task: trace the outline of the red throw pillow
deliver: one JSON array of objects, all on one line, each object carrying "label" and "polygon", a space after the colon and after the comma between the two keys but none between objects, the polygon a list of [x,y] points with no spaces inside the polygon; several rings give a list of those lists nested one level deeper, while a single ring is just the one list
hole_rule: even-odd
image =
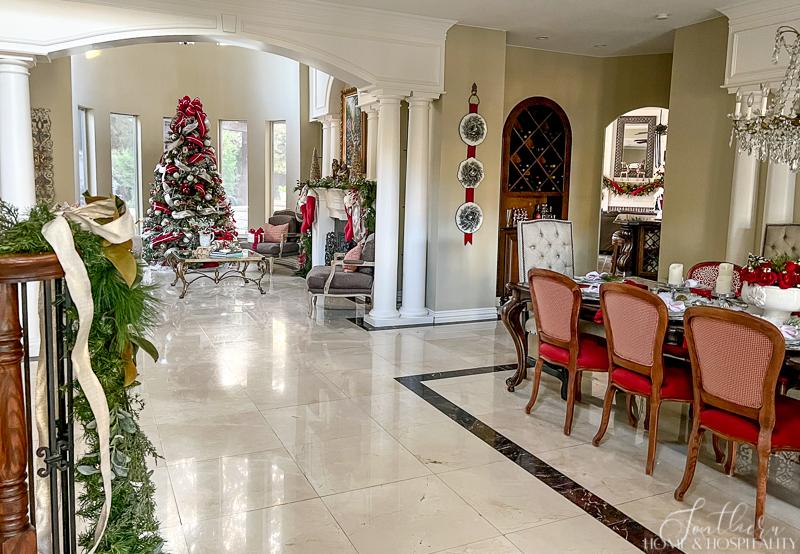
[{"label": "red throw pillow", "polygon": [[360,261],[362,257],[363,243],[359,243],[345,254],[344,259],[343,271],[348,272],[355,272],[358,270],[358,266],[346,264],[348,260],[356,261]]},{"label": "red throw pillow", "polygon": [[279,225],[267,224],[264,229],[264,235],[263,242],[272,243],[280,243],[283,237],[288,233],[289,223]]}]

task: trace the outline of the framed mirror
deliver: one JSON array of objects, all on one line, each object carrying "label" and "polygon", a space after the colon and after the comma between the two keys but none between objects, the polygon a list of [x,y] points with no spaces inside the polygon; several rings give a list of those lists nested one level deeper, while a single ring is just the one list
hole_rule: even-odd
[{"label": "framed mirror", "polygon": [[657,118],[653,116],[621,116],[617,120],[614,161],[614,177],[626,179],[649,179],[653,177],[654,171],[655,131]]}]

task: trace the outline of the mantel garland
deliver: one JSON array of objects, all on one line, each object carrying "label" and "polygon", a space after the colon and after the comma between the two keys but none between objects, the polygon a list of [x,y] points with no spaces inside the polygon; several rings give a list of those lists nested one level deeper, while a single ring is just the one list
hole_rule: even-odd
[{"label": "mantel garland", "polygon": [[[76,513],[88,524],[78,539],[83,548],[99,553],[159,553],[164,546],[155,512],[153,473],[147,466],[146,459],[159,457],[153,445],[141,429],[138,420],[144,402],[136,391],[136,355],[140,348],[156,359],[156,348],[144,338],[156,325],[159,301],[153,296],[153,287],[142,284],[142,267],[135,262],[127,244],[113,244],[68,219],[75,247],[86,269],[91,287],[93,318],[88,337],[88,346],[91,369],[102,387],[108,405],[110,422],[111,508],[105,530],[97,543],[95,533],[100,523],[105,500],[98,429],[98,421],[81,386],[75,381],[74,418],[81,424],[87,453],[77,460],[75,479],[81,485]],[[45,227],[57,219],[57,212],[43,203],[31,209],[27,220],[20,220],[14,206],[0,200],[0,255],[46,253],[55,251],[44,235]],[[74,303],[66,312],[69,348],[72,352],[78,332],[79,314]],[[124,202],[115,197],[118,214],[125,214]],[[108,199],[86,198],[89,204]]]},{"label": "mantel garland", "polygon": [[627,196],[639,196],[651,194],[659,188],[664,188],[664,183],[663,173],[655,178],[653,181],[645,182],[615,181],[603,175],[602,187],[609,190],[615,194]]}]

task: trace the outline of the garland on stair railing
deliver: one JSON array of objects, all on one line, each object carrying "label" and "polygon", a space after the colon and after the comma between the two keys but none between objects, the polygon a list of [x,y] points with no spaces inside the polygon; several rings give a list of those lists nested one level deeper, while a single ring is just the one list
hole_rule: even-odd
[{"label": "garland on stair railing", "polygon": [[[142,268],[133,261],[128,245],[112,245],[99,236],[69,221],[75,247],[87,270],[94,307],[94,316],[88,339],[91,368],[102,386],[108,404],[110,419],[110,457],[113,474],[111,508],[105,531],[97,544],[97,553],[159,553],[164,545],[155,513],[154,484],[145,459],[158,456],[153,445],[141,429],[138,420],[144,402],[136,391],[136,355],[139,347],[156,359],[156,348],[143,337],[153,329],[157,320],[158,301],[153,295],[153,287],[142,284]],[[95,542],[95,531],[104,505],[105,495],[100,469],[99,443],[96,420],[86,396],[75,381],[74,418],[81,424],[87,453],[77,460],[75,478],[79,485],[77,515],[84,518],[87,528],[79,537],[79,544],[88,551]],[[20,220],[14,207],[0,200],[0,254],[25,254],[54,252],[41,230],[57,217],[54,210],[44,205],[34,206],[26,220]],[[68,340],[74,344],[79,314],[73,306],[66,310]],[[124,213],[125,205],[117,198],[118,213]]]}]

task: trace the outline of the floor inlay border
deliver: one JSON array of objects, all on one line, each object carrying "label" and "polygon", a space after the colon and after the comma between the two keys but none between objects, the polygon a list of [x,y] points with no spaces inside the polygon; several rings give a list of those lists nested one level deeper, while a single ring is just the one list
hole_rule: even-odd
[{"label": "floor inlay border", "polygon": [[[510,364],[397,377],[394,379],[424,400],[556,492],[576,505],[589,515],[644,552],[680,554],[682,550],[664,543],[659,536],[635,520],[559,471],[464,410],[432,389],[422,384],[428,381],[512,370],[516,368]],[[659,544],[659,548],[650,546]]]},{"label": "floor inlay border", "polygon": [[362,317],[355,316],[357,317],[349,317],[345,319],[358,327],[368,332],[420,328],[428,327],[428,328],[452,325],[461,325],[475,323],[493,322],[499,320],[499,316],[493,319],[486,319],[470,321],[457,321],[437,323],[424,323],[407,325],[389,326],[375,327],[364,321]]}]

